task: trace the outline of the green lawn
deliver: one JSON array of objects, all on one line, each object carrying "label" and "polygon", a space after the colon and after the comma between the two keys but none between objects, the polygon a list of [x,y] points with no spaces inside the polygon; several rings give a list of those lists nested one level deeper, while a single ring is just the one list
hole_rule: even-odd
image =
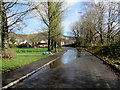
[{"label": "green lawn", "polygon": [[17,54],[41,54],[43,52],[47,51],[47,48],[36,48],[38,49],[30,48],[18,48],[20,49],[16,48],[15,50]]},{"label": "green lawn", "polygon": [[[2,62],[1,61],[2,65],[2,73],[11,71],[15,69],[20,68],[20,67],[28,64],[38,60],[41,59],[45,58],[46,57],[51,56],[49,55],[15,55],[18,54],[25,54],[23,53],[29,54],[33,54],[31,53],[34,52],[34,54],[38,54],[38,50],[40,54],[41,53],[44,52],[48,49],[46,48],[37,48],[39,49],[29,48],[30,49],[26,48],[28,49],[23,48],[25,49],[21,49],[15,48],[17,49],[11,49],[12,52],[14,52],[14,54],[13,58],[9,59],[3,59],[1,60]],[[18,52],[16,51],[21,51],[21,50],[24,52]],[[31,52],[29,51],[33,51]]]}]

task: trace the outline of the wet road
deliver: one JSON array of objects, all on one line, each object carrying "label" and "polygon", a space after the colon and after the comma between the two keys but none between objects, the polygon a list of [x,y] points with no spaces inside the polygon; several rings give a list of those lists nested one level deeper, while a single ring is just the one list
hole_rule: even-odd
[{"label": "wet road", "polygon": [[59,59],[52,63],[48,66],[39,71],[28,78],[24,80],[16,85],[10,88],[119,88],[120,90],[120,82],[114,72],[113,73],[109,67],[108,67],[101,61],[96,57],[91,54],[90,53],[83,50],[79,51],[77,49],[73,48],[69,48],[65,54]]}]

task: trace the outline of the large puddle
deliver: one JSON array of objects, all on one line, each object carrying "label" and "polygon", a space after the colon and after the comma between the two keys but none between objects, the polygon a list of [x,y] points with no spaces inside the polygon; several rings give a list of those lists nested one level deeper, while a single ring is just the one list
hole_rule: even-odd
[{"label": "large puddle", "polygon": [[47,70],[55,68],[63,64],[66,64],[74,60],[76,60],[76,58],[80,57],[80,51],[76,50],[78,49],[73,48],[72,49],[68,49],[66,53],[61,56],[61,57],[50,64],[40,70],[34,74],[29,77],[30,78],[32,78],[36,76],[42,72],[47,71]]},{"label": "large puddle", "polygon": [[79,57],[78,53],[80,52],[75,49],[69,49],[71,50],[67,50],[67,52],[61,56],[61,57],[50,64],[49,67],[50,69],[55,68],[62,64],[66,64],[74,60],[77,60],[75,59]]}]

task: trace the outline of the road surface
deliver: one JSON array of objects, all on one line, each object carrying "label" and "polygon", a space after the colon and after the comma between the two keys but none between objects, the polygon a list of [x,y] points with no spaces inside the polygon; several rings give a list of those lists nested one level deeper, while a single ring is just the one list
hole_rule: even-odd
[{"label": "road surface", "polygon": [[110,70],[112,69],[105,64],[99,59],[88,52],[87,52],[83,50],[78,51],[77,49],[73,48],[69,48],[65,54],[59,59],[52,63],[48,66],[39,71],[28,78],[10,88],[119,88],[120,90],[120,80],[118,80],[118,76],[112,71]]}]

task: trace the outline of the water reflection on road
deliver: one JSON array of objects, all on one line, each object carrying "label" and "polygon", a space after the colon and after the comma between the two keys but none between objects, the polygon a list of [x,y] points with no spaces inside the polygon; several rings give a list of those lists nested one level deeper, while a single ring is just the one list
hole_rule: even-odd
[{"label": "water reflection on road", "polygon": [[58,59],[53,62],[37,72],[28,78],[27,78],[21,82],[11,88],[14,88],[50,88],[94,88],[119,88],[120,82],[119,83],[118,78],[112,71],[111,72],[107,66],[102,63],[99,59],[88,52],[87,52],[83,50],[80,51],[74,48],[67,48],[67,52]]},{"label": "water reflection on road", "polygon": [[78,50],[74,48],[70,49],[68,48],[67,52],[64,54],[58,59],[51,63],[47,66],[43,68],[28,78],[28,79],[31,78],[29,79],[33,78],[42,72],[47,71],[47,70],[55,68],[63,64],[66,64],[72,61],[77,59],[79,56],[78,52],[79,53],[81,52],[79,51]]},{"label": "water reflection on road", "polygon": [[[66,64],[74,60],[78,60],[76,59],[79,58],[81,54],[80,55],[81,51],[82,50],[78,50],[74,48],[64,47],[64,49],[67,49],[67,52],[63,54],[60,58],[51,63],[50,64],[39,71],[37,72],[39,73],[47,69],[50,69],[55,68],[63,64]],[[37,74],[36,72],[35,76]]]},{"label": "water reflection on road", "polygon": [[69,50],[61,57],[52,63],[50,64],[50,68],[54,68],[62,64],[66,64],[74,60],[77,60],[75,59],[79,57],[78,56],[77,52],[79,52],[75,49],[71,49]]}]

